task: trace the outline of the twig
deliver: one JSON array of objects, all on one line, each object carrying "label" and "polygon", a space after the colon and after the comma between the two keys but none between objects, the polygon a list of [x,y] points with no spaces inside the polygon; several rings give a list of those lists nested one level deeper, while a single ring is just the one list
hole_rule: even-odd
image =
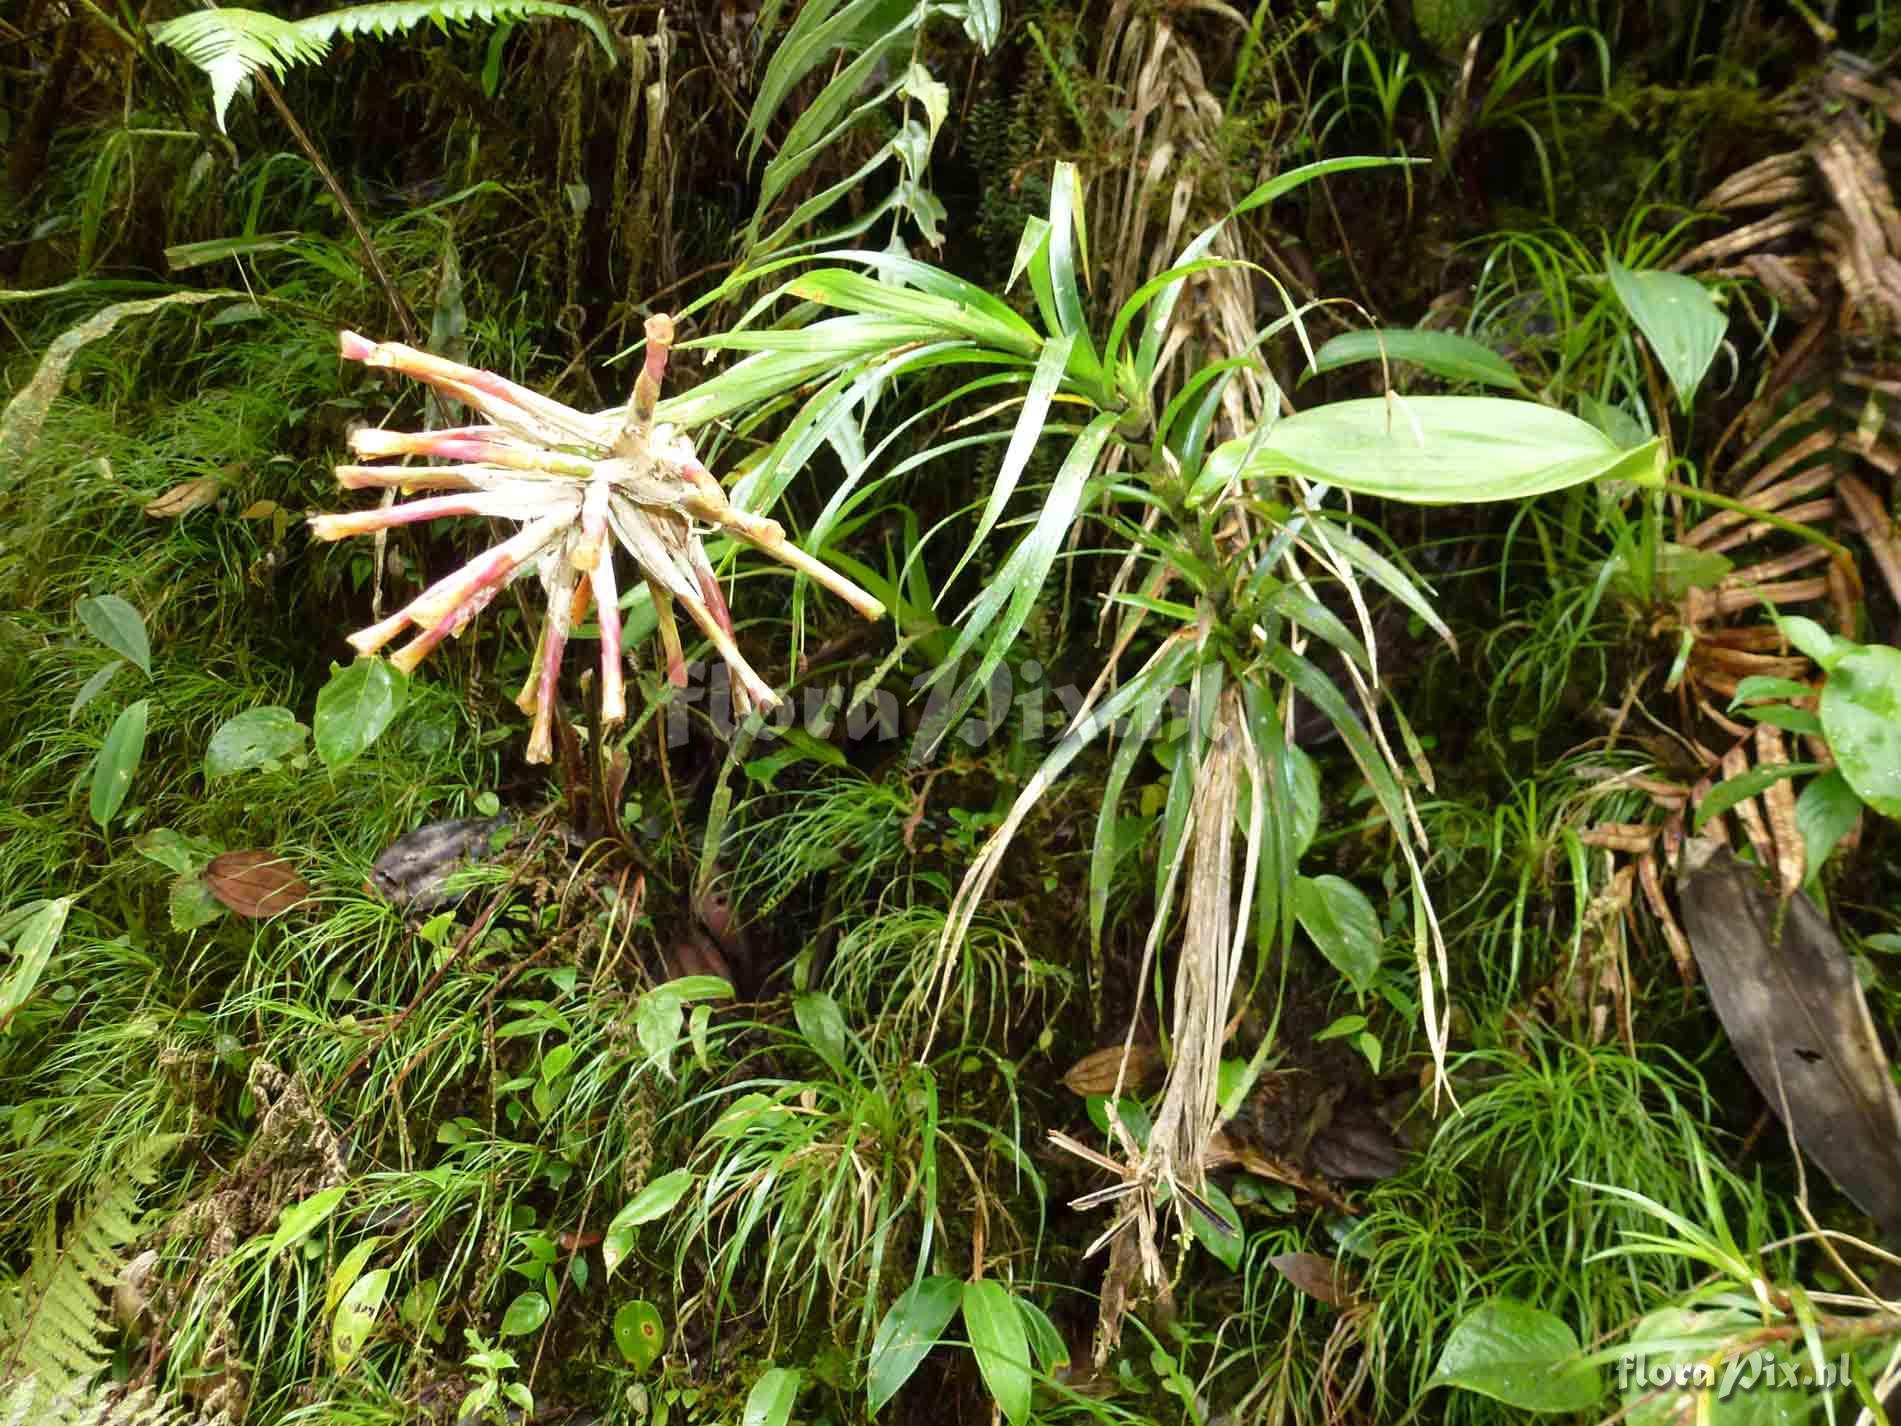
[{"label": "twig", "polygon": [[344,217],[362,247],[367,265],[383,290],[408,343],[414,345],[420,341],[420,333],[413,315],[381,261],[370,234],[330,168],[287,104],[280,90],[267,72],[259,70],[254,77],[289,129],[295,142],[314,167],[337,202]]}]

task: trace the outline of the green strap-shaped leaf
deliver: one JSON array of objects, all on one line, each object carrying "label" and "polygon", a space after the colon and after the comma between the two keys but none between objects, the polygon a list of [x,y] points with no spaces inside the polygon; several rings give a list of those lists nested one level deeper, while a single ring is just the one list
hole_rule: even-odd
[{"label": "green strap-shaped leaf", "polygon": [[1412,362],[1447,380],[1482,384],[1523,391],[1523,383],[1511,364],[1486,345],[1462,334],[1411,329],[1379,329],[1344,333],[1328,341],[1315,355],[1314,375],[1356,363],[1385,360]]},{"label": "green strap-shaped leaf", "polygon": [[1118,417],[1112,412],[1099,414],[1078,437],[1057,474],[1040,517],[971,608],[959,636],[936,677],[947,675],[997,622],[978,668],[951,697],[925,718],[915,739],[913,754],[918,760],[926,759],[978,697],[1027,620],[1080,507],[1088,480]]},{"label": "green strap-shaped leaf", "polygon": [[867,1372],[868,1409],[873,1415],[899,1391],[938,1340],[959,1307],[964,1286],[951,1277],[931,1276],[916,1283],[899,1297],[880,1323],[872,1345]]},{"label": "green strap-shaped leaf", "polygon": [[101,827],[108,826],[122,806],[142,757],[146,738],[149,701],[142,699],[123,710],[108,733],[94,766],[89,808],[93,821]]},{"label": "green strap-shaped leaf", "polygon": [[1010,1292],[993,1280],[986,1279],[965,1284],[962,1299],[965,1327],[982,1377],[1006,1419],[1017,1426],[1028,1418],[1031,1405],[1032,1377],[1030,1372],[1028,1335]]}]

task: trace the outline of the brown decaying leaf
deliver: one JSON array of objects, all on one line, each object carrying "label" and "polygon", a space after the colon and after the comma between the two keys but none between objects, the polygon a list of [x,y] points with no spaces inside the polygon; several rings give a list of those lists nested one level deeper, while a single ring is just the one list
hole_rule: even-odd
[{"label": "brown decaying leaf", "polygon": [[217,900],[241,917],[263,919],[283,913],[304,902],[312,892],[286,859],[267,850],[244,850],[221,854],[210,861],[203,874],[206,886]]},{"label": "brown decaying leaf", "polygon": [[1078,1096],[1105,1095],[1115,1092],[1119,1075],[1123,1092],[1132,1092],[1140,1089],[1162,1063],[1155,1045],[1139,1042],[1129,1045],[1125,1070],[1123,1047],[1120,1043],[1097,1050],[1078,1060],[1063,1076],[1064,1085]]},{"label": "brown decaying leaf", "polygon": [[1335,1259],[1307,1252],[1291,1252],[1272,1256],[1267,1261],[1300,1291],[1336,1307],[1348,1307],[1355,1299],[1354,1285],[1349,1275]]},{"label": "brown decaying leaf", "polygon": [[177,518],[209,505],[216,500],[222,487],[222,480],[216,476],[201,476],[175,485],[143,507],[143,513],[152,518]]},{"label": "brown decaying leaf", "polygon": [[1901,1099],[1849,958],[1821,913],[1804,893],[1781,905],[1754,868],[1737,859],[1724,844],[1686,844],[1679,892],[1686,929],[1714,1007],[1751,1078],[1807,1155],[1888,1234],[1901,1233]]},{"label": "brown decaying leaf", "polygon": [[[1796,800],[1792,781],[1786,777],[1765,788],[1761,797],[1775,846],[1775,863],[1782,897],[1785,901],[1801,889],[1805,873],[1805,844],[1796,819]],[[1757,761],[1759,768],[1787,765],[1787,750],[1780,730],[1764,722],[1756,727],[1755,737]]]}]

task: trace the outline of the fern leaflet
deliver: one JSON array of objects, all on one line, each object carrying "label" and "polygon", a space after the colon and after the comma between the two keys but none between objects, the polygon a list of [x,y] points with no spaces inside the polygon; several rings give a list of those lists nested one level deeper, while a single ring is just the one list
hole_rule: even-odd
[{"label": "fern leaflet", "polygon": [[63,1235],[59,1232],[56,1213],[50,1212],[35,1234],[32,1262],[26,1274],[0,1301],[0,1381],[34,1380],[42,1397],[65,1398],[103,1369],[109,1354],[101,1342],[106,1307],[100,1291],[112,1283],[125,1264],[123,1251],[140,1233],[134,1215],[140,1190],[153,1184],[160,1162],[176,1143],[175,1135],[156,1138],[98,1183]]},{"label": "fern leaflet", "polygon": [[177,50],[211,79],[217,124],[222,131],[230,99],[256,72],[266,69],[280,78],[287,68],[321,62],[337,35],[389,38],[428,22],[447,34],[451,26],[500,23],[535,18],[567,18],[587,26],[613,62],[615,52],[609,32],[597,17],[579,7],[551,0],[380,0],[291,21],[246,8],[202,9],[151,27],[153,41]]}]

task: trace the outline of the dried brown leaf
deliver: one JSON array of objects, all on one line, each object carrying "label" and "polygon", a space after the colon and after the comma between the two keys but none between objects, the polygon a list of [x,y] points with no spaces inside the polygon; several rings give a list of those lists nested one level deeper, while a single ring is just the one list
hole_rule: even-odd
[{"label": "dried brown leaf", "polygon": [[142,511],[150,518],[175,519],[211,504],[216,500],[222,487],[222,480],[216,475],[197,477],[174,486],[144,506]]},{"label": "dried brown leaf", "polygon": [[1129,1046],[1125,1064],[1123,1046],[1119,1043],[1098,1050],[1082,1057],[1064,1074],[1063,1081],[1066,1087],[1079,1096],[1114,1094],[1119,1076],[1123,1091],[1128,1092],[1139,1090],[1151,1077],[1162,1061],[1159,1052],[1153,1044],[1135,1043]]},{"label": "dried brown leaf", "polygon": [[215,898],[238,915],[252,919],[264,919],[283,913],[304,902],[312,891],[284,857],[266,850],[245,850],[225,853],[213,858],[204,870],[204,882]]},{"label": "dried brown leaf", "polygon": [[[1805,845],[1796,817],[1796,800],[1792,781],[1786,777],[1765,787],[1761,798],[1775,845],[1775,864],[1782,897],[1785,901],[1801,889],[1805,872]],[[1759,767],[1784,766],[1788,763],[1787,748],[1780,730],[1767,723],[1758,724],[1755,735],[1756,759]]]},{"label": "dried brown leaf", "polygon": [[1267,1261],[1299,1290],[1335,1307],[1348,1307],[1355,1299],[1355,1290],[1351,1277],[1337,1260],[1308,1252],[1291,1252],[1272,1256]]}]

